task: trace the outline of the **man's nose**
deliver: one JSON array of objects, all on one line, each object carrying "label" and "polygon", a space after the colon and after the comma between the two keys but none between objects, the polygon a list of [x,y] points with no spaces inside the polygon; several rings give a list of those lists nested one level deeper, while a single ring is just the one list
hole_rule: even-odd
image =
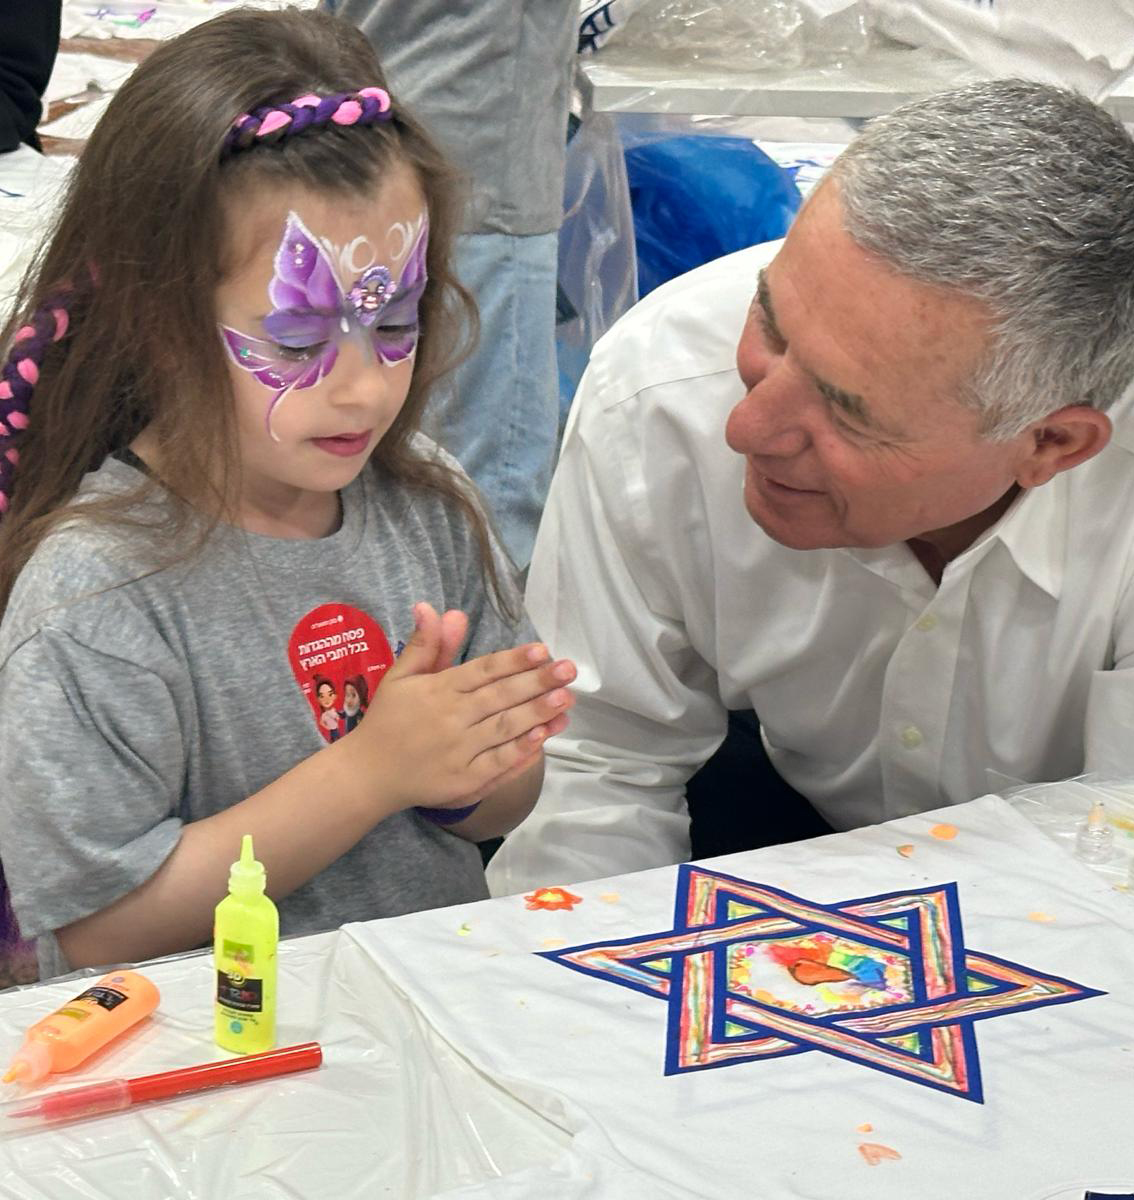
[{"label": "man's nose", "polygon": [[746,394],[733,409],[726,424],[726,441],[733,450],[743,454],[787,458],[800,453],[807,448],[811,439],[802,420],[806,399],[803,388],[782,356],[765,355],[756,372],[750,369],[758,364],[748,362],[742,369],[742,378],[747,386]]}]

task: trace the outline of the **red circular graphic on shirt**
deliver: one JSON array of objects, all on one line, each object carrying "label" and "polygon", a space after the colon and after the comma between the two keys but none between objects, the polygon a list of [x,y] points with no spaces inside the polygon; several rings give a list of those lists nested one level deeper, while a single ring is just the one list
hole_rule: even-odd
[{"label": "red circular graphic on shirt", "polygon": [[373,617],[351,606],[340,604],[324,604],[312,610],[297,623],[289,640],[288,657],[296,680],[311,706],[315,722],[326,741],[332,742],[350,732],[362,718],[378,685],[394,660],[386,635]]}]

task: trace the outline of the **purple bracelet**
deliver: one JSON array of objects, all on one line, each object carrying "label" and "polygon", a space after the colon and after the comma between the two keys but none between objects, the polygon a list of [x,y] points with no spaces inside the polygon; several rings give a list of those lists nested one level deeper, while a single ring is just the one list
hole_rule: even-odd
[{"label": "purple bracelet", "polygon": [[439,826],[446,826],[458,823],[470,816],[482,803],[478,801],[470,805],[459,808],[434,808],[419,806],[415,806],[415,811],[425,819]]}]

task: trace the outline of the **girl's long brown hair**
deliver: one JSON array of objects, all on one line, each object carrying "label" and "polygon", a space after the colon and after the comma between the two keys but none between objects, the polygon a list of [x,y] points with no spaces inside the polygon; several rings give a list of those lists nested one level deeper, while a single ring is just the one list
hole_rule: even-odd
[{"label": "girl's long brown hair", "polygon": [[[47,349],[30,407],[29,425],[16,442],[20,455],[10,507],[0,524],[0,615],[5,610],[15,579],[41,541],[56,525],[81,511],[84,519],[130,523],[139,502],[158,485],[149,479],[132,493],[72,506],[81,478],[148,427],[156,439],[161,486],[184,503],[172,506],[171,532],[183,558],[198,549],[216,521],[231,511],[241,482],[229,372],[217,331],[214,299],[229,251],[224,208],[256,186],[291,185],[351,196],[372,194],[392,164],[406,163],[415,171],[426,197],[430,227],[427,263],[429,280],[420,309],[421,331],[408,399],[370,460],[407,484],[442,494],[471,523],[498,608],[511,609],[495,567],[487,525],[462,480],[442,464],[414,454],[410,444],[432,384],[458,361],[476,326],[475,308],[452,274],[449,259],[459,217],[460,181],[427,134],[393,96],[393,121],[363,128],[331,126],[238,153],[221,166],[220,147],[233,119],[259,105],[285,103],[305,93],[329,94],[387,85],[374,52],[363,33],[325,12],[235,10],[198,26],[154,51],[116,95],[83,151],[53,235],[27,278],[0,344],[7,347],[16,328],[49,298],[63,294],[71,318],[67,338]],[[183,536],[196,510],[212,515],[188,546]]]}]

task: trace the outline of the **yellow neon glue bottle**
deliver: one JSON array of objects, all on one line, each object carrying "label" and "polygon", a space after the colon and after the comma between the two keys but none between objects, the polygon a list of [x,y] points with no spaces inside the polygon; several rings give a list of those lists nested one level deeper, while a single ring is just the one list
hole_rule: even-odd
[{"label": "yellow neon glue bottle", "polygon": [[266,874],[262,863],[254,859],[251,835],[243,835],[240,859],[231,865],[228,895],[215,907],[214,954],[216,973],[215,1040],[221,1048],[240,1053],[255,1053],[274,1048],[275,1039],[278,910],[265,892]]}]

